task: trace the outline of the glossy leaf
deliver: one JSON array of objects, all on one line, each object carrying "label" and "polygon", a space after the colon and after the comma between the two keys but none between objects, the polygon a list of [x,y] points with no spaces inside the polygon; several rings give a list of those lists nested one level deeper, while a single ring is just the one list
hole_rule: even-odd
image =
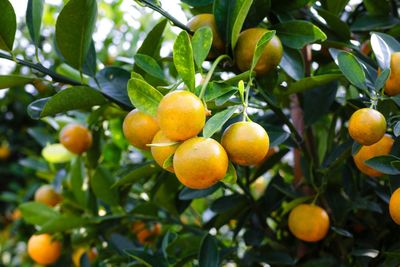
[{"label": "glossy leaf", "polygon": [[199,267],[218,267],[219,265],[219,252],[216,239],[212,236],[208,234],[206,234],[202,241],[201,245],[198,260],[199,258]]},{"label": "glossy leaf", "polygon": [[0,19],[0,49],[10,52],[13,50],[13,46],[15,37],[16,29],[16,16],[13,7],[9,1],[7,0],[0,0],[0,8],[1,12]]},{"label": "glossy leaf", "polygon": [[284,52],[280,65],[285,72],[292,78],[297,81],[303,78],[304,78],[305,72],[305,67],[304,60],[302,54],[299,50],[293,49],[286,47],[284,47]]},{"label": "glossy leaf", "polygon": [[134,78],[129,80],[128,85],[128,95],[132,104],[141,111],[153,116],[156,116],[159,103],[163,96],[159,91],[143,80]]},{"label": "glossy leaf", "polygon": [[135,64],[143,70],[148,74],[152,76],[161,80],[165,79],[164,78],[164,74],[163,71],[160,66],[155,59],[150,56],[142,54],[136,54],[134,57],[135,60]]},{"label": "glossy leaf", "polygon": [[267,45],[270,40],[274,37],[276,32],[274,31],[268,31],[259,39],[256,45],[256,46],[252,60],[252,62],[250,70],[252,72],[254,69],[264,51],[265,46]]},{"label": "glossy leaf", "polygon": [[319,86],[324,85],[337,80],[343,77],[341,74],[323,74],[325,75],[321,75],[310,77],[305,78],[298,81],[289,85],[288,90],[284,93],[289,94],[298,93],[306,91],[315,88]]},{"label": "glossy leaf", "polygon": [[237,174],[236,170],[234,166],[230,161],[229,163],[227,172],[225,176],[221,181],[224,183],[229,184],[235,184],[237,181]]},{"label": "glossy leaf", "polygon": [[207,196],[212,194],[216,191],[221,188],[221,184],[219,183],[216,184],[206,189],[196,190],[198,189],[192,189],[185,187],[182,190],[179,194],[179,199],[182,200],[189,200],[206,197]]},{"label": "glossy leaf", "polygon": [[0,89],[4,89],[21,86],[34,81],[34,78],[18,75],[0,75]]},{"label": "glossy leaf", "polygon": [[349,1],[350,0],[325,0],[327,1],[323,1],[322,3],[326,9],[336,15],[339,15],[343,10]]},{"label": "glossy leaf", "polygon": [[318,13],[325,21],[329,29],[338,37],[342,40],[344,41],[348,41],[349,40],[351,36],[351,32],[349,27],[347,24],[334,14],[324,9],[320,8],[316,8],[316,9]]},{"label": "glossy leaf", "polygon": [[375,90],[378,91],[384,87],[386,82],[390,75],[390,69],[387,69],[383,70],[376,80],[374,86]]},{"label": "glossy leaf", "polygon": [[193,54],[195,62],[198,68],[201,69],[203,61],[207,58],[208,55],[212,45],[213,35],[212,30],[208,27],[202,27],[195,32],[192,38]]},{"label": "glossy leaf", "polygon": [[391,155],[386,155],[388,156],[381,156],[375,157],[364,162],[368,165],[368,166],[373,168],[376,170],[385,174],[392,175],[399,175],[400,173],[400,169],[397,168],[392,165],[392,162],[400,160],[400,159],[396,157]]},{"label": "glossy leaf", "polygon": [[89,87],[81,86],[77,86],[73,87],[70,87],[59,92],[53,96],[48,98],[40,99],[33,102],[28,106],[28,112],[30,116],[34,119],[42,118],[47,116],[51,116],[72,110],[81,109],[87,109],[97,105],[101,105],[107,102],[103,95],[96,90]]},{"label": "glossy leaf", "polygon": [[50,207],[44,204],[36,202],[27,202],[20,205],[19,208],[25,221],[28,223],[38,225],[42,225],[51,220],[58,217],[60,215],[57,211]]},{"label": "glossy leaf", "polygon": [[77,202],[82,208],[86,208],[87,204],[88,188],[84,189],[85,177],[85,171],[82,158],[81,157],[77,157],[71,162],[69,174],[69,181],[71,185],[72,192]]},{"label": "glossy leaf", "polygon": [[134,169],[130,172],[117,181],[112,187],[118,187],[126,185],[129,185],[140,179],[148,177],[156,173],[161,171],[161,167],[160,169],[154,162],[150,162],[143,165]]},{"label": "glossy leaf", "polygon": [[236,111],[238,107],[231,107],[229,108],[224,110],[212,116],[207,122],[204,127],[203,132],[203,136],[207,138],[211,137],[213,134],[220,130],[223,126],[233,115]]},{"label": "glossy leaf", "polygon": [[391,54],[394,52],[400,51],[400,43],[395,39],[391,36],[383,33],[376,33],[376,32],[371,34],[371,46],[373,50],[379,65],[381,69],[388,69],[390,68],[390,64]]},{"label": "glossy leaf", "polygon": [[182,31],[178,36],[175,41],[173,48],[173,58],[174,64],[178,73],[184,82],[187,86],[189,90],[193,92],[195,88],[195,71],[193,53],[192,47],[188,33],[186,31]]},{"label": "glossy leaf", "polygon": [[56,27],[56,32],[55,32],[57,47],[69,65],[79,70],[82,70],[83,65],[89,50],[92,39],[92,35],[94,31],[95,23],[97,15],[97,5],[95,0],[70,0],[64,7],[57,18]]},{"label": "glossy leaf", "polygon": [[231,26],[229,28],[229,32],[231,32],[231,45],[232,49],[234,49],[236,45],[239,35],[242,30],[242,27],[245,20],[252,4],[254,0],[236,0],[238,1],[233,1],[235,4],[232,15],[231,13],[230,16],[230,22]]},{"label": "glossy leaf", "polygon": [[361,65],[357,60],[356,57],[351,54],[347,52],[341,52],[338,56],[338,65],[342,72],[349,81],[355,86],[361,89],[367,89],[366,84],[366,79],[364,71]]},{"label": "glossy leaf", "polygon": [[43,233],[57,233],[73,229],[80,228],[88,224],[89,223],[88,219],[71,215],[64,215],[64,214],[50,220],[43,224],[41,229],[38,233],[38,234]]},{"label": "glossy leaf", "polygon": [[28,4],[26,14],[26,21],[29,32],[30,35],[36,47],[38,47],[40,43],[40,39],[41,37],[40,33],[42,20],[43,12],[43,7],[44,3],[43,0],[28,0]]},{"label": "glossy leaf", "polygon": [[327,37],[324,32],[312,23],[307,21],[295,20],[296,21],[291,21],[278,24],[275,28],[279,37],[283,43],[287,46],[291,48],[298,49],[302,49],[305,45],[317,42],[325,41]]},{"label": "glossy leaf", "polygon": [[118,205],[119,200],[119,196],[118,191],[114,188],[111,187],[115,182],[112,175],[106,168],[99,166],[93,176],[90,180],[91,187],[93,191],[97,198],[103,201],[107,204],[113,206]]}]

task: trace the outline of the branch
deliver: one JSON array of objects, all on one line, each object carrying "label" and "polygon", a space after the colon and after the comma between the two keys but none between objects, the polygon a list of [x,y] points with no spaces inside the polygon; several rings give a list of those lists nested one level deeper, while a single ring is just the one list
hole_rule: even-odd
[{"label": "branch", "polygon": [[147,0],[135,0],[135,1],[143,6],[145,6],[152,9],[168,19],[170,21],[176,26],[186,31],[191,34],[193,34],[193,32],[185,25],[179,21],[166,11],[162,8],[151,1]]},{"label": "branch", "polygon": [[2,58],[10,60],[15,62],[18,64],[29,67],[29,68],[34,69],[38,71],[51,77],[54,81],[67,84],[74,85],[84,85],[78,81],[69,78],[65,76],[59,74],[47,68],[42,65],[37,63],[37,64],[20,59],[16,58],[15,59],[11,56],[0,52],[0,58]]}]

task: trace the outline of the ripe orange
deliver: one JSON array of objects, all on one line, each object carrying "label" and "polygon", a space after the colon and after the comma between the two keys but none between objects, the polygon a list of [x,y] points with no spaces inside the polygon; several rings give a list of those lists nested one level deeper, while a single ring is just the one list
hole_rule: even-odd
[{"label": "ripe orange", "polygon": [[223,147],[216,141],[210,138],[196,137],[188,140],[181,144],[177,149],[173,158],[173,162],[175,173],[180,182],[186,186],[193,189],[205,189],[215,184],[225,176],[228,166],[228,157]]},{"label": "ripe orange", "polygon": [[61,132],[59,137],[61,144],[71,152],[75,154],[82,154],[90,148],[92,144],[92,135],[90,131],[85,127],[81,125],[77,124],[69,124],[63,128]]},{"label": "ripe orange", "polygon": [[160,235],[161,231],[161,225],[160,223],[156,223],[152,225],[149,227],[143,222],[139,221],[140,222],[134,222],[132,225],[132,230],[134,234],[135,234],[137,238],[139,243],[143,245],[148,245],[152,243],[156,237]]},{"label": "ripe orange", "polygon": [[384,90],[386,94],[390,96],[394,96],[400,94],[400,52],[396,52],[391,55],[391,60],[390,64],[391,72],[390,76],[386,82]]},{"label": "ripe orange", "polygon": [[[174,154],[178,146],[178,144],[166,146],[158,147],[151,147],[151,153],[156,162],[162,167],[166,159],[170,157],[170,156]],[[174,142],[167,137],[166,137],[162,131],[158,131],[156,135],[154,137],[152,141],[152,144],[156,144],[169,143]],[[172,165],[165,169],[170,172],[174,173],[174,169]]]},{"label": "ripe orange", "polygon": [[373,144],[379,141],[384,135],[386,131],[386,121],[384,116],[380,112],[370,108],[362,108],[353,113],[349,121],[348,129],[351,137],[359,144],[368,146]]},{"label": "ripe orange", "polygon": [[388,155],[390,152],[394,143],[393,139],[390,135],[386,134],[378,142],[372,145],[368,146],[362,146],[358,152],[353,156],[354,161],[358,169],[363,173],[369,176],[376,177],[383,176],[384,174],[370,167],[364,163],[367,160],[377,156]]},{"label": "ripe orange", "polygon": [[97,250],[94,248],[79,247],[79,248],[74,251],[72,255],[72,260],[74,264],[76,267],[80,267],[80,263],[81,257],[85,254],[83,253],[87,253],[87,256],[90,262],[94,261],[97,256]]},{"label": "ripe orange", "polygon": [[[252,28],[244,31],[240,34],[236,45],[234,54],[236,63],[238,68],[243,72],[249,70],[251,67],[253,57],[257,43],[261,38],[269,30],[262,28]],[[280,39],[275,35],[264,48],[264,50],[259,60],[254,69],[257,75],[263,75],[267,73],[274,68],[279,65],[280,62],[283,55],[283,48]]]},{"label": "ripe orange", "polygon": [[159,129],[158,125],[155,119],[151,116],[145,113],[135,109],[130,112],[125,118],[123,124],[123,131],[124,135],[130,144],[138,148],[145,150],[150,150],[150,147],[145,145],[150,144],[153,138]]},{"label": "ripe orange", "polygon": [[27,248],[29,256],[36,262],[40,264],[46,265],[51,264],[57,261],[61,254],[61,250],[62,246],[60,241],[52,240],[52,236],[48,234],[42,234],[36,235],[31,236],[28,242]]},{"label": "ripe orange", "polygon": [[10,148],[6,145],[0,145],[0,160],[6,160],[10,157],[11,153]]},{"label": "ripe orange", "polygon": [[14,221],[18,220],[22,218],[22,214],[20,210],[18,208],[14,210],[11,214],[11,216],[10,216],[12,221]]},{"label": "ripe orange", "polygon": [[329,229],[330,224],[329,217],[325,210],[318,206],[311,204],[301,204],[297,206],[290,212],[289,217],[288,225],[290,230],[294,236],[301,240],[309,242],[317,242],[325,237]]},{"label": "ripe orange", "polygon": [[398,188],[392,193],[389,204],[389,212],[391,217],[395,223],[400,225],[400,188]]},{"label": "ripe orange", "polygon": [[224,51],[225,47],[224,43],[219,34],[214,15],[212,14],[199,14],[190,19],[187,25],[190,30],[194,32],[200,28],[205,27],[210,27],[212,31],[213,35],[212,49],[210,52],[209,57],[212,58],[216,57]]},{"label": "ripe orange", "polygon": [[169,139],[175,141],[183,141],[195,136],[202,130],[205,124],[206,113],[205,108],[201,100],[194,94],[188,91],[173,91],[164,96],[159,105],[157,113],[157,118],[160,128]]},{"label": "ripe orange", "polygon": [[246,165],[244,166],[254,165],[262,161],[266,156],[268,152],[269,148],[269,138],[267,133],[262,126],[256,123],[252,122],[238,122],[229,126],[224,132],[222,138],[221,144],[225,149],[231,161],[240,165]]},{"label": "ripe orange", "polygon": [[55,206],[59,203],[61,202],[62,198],[54,189],[52,186],[48,185],[43,185],[37,189],[34,196],[34,201],[39,202],[49,206]]}]

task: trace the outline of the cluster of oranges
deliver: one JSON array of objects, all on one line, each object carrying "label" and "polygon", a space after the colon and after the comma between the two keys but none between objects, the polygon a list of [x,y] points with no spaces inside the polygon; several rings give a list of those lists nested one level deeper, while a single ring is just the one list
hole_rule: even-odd
[{"label": "cluster of oranges", "polygon": [[269,146],[269,138],[267,132],[257,123],[244,121],[235,123],[229,126],[223,134],[221,144],[214,139],[197,136],[204,127],[206,120],[207,111],[202,101],[191,92],[178,90],[169,93],[163,97],[158,106],[156,118],[136,109],[130,112],[125,118],[123,125],[123,132],[128,141],[134,146],[141,149],[151,149],[151,153],[157,163],[165,169],[176,174],[181,183],[190,188],[197,189],[205,189],[220,181],[226,174],[228,167],[228,157],[232,162],[242,165],[255,165],[264,159],[268,152]]}]

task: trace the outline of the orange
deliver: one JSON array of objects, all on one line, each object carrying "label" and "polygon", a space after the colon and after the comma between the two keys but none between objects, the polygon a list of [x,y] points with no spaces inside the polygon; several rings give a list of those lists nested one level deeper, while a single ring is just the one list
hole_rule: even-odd
[{"label": "orange", "polygon": [[394,141],[390,135],[386,134],[383,138],[376,143],[370,146],[362,146],[358,152],[353,156],[354,161],[358,169],[363,173],[369,176],[376,177],[383,176],[384,174],[372,168],[365,164],[365,160],[366,161],[374,157],[385,155],[389,154],[392,148]]},{"label": "orange", "polygon": [[48,234],[42,234],[36,235],[31,236],[28,242],[27,248],[29,256],[36,262],[40,264],[46,265],[51,264],[57,261],[61,254],[61,250],[62,246],[60,241],[52,240],[52,236]]},{"label": "orange", "polygon": [[152,243],[156,237],[160,235],[161,231],[161,225],[160,223],[156,223],[149,227],[143,222],[134,222],[132,225],[132,230],[136,236],[137,238],[139,243],[143,245],[148,245]]},{"label": "orange", "polygon": [[92,135],[90,131],[85,127],[81,125],[77,124],[69,124],[63,128],[61,132],[59,137],[61,144],[71,152],[75,154],[82,154],[90,148],[92,144]]},{"label": "orange", "polygon": [[204,189],[213,185],[223,178],[226,174],[228,166],[228,157],[223,147],[216,141],[210,138],[197,137],[188,140],[181,144],[177,149],[174,155],[173,162],[175,173],[180,182],[186,186],[193,189]]},{"label": "orange", "polygon": [[202,130],[205,124],[206,112],[205,108],[201,100],[194,94],[188,91],[173,91],[164,96],[159,105],[157,112],[157,118],[160,128],[168,139],[175,141],[183,141],[195,136]]},{"label": "orange", "polygon": [[140,149],[147,150],[151,148],[145,145],[150,144],[153,138],[159,129],[158,125],[155,119],[151,116],[136,109],[130,112],[125,118],[123,124],[123,131],[124,135],[130,144]]},{"label": "orange", "polygon": [[11,215],[11,220],[14,221],[18,220],[22,218],[22,214],[20,210],[18,208],[14,210]]},{"label": "orange", "polygon": [[[174,144],[176,145],[171,145],[158,147],[152,146],[151,148],[151,152],[154,159],[162,168],[165,161],[165,160],[175,153],[176,150],[178,146],[178,144]],[[158,131],[156,135],[154,137],[152,141],[152,144],[156,144],[169,143],[174,142],[164,135],[162,131]],[[175,173],[172,165],[166,168],[169,172]]]},{"label": "orange", "polygon": [[212,49],[210,52],[209,57],[213,58],[220,54],[224,51],[225,47],[224,42],[219,34],[214,15],[212,14],[199,14],[190,19],[187,25],[190,30],[194,32],[199,29],[203,27],[210,27],[212,31],[213,36]]},{"label": "orange", "polygon": [[231,161],[240,165],[248,166],[250,165],[254,165],[262,161],[266,156],[268,152],[269,148],[269,138],[267,133],[262,126],[256,123],[252,122],[238,122],[231,125],[224,131],[221,142],[222,145],[225,149]]},{"label": "orange", "polygon": [[373,144],[379,141],[384,135],[386,131],[386,121],[384,116],[380,112],[370,108],[362,108],[353,113],[349,121],[348,127],[349,133],[353,140],[362,145],[368,146]]},{"label": "orange", "polygon": [[395,223],[400,225],[400,188],[397,188],[392,194],[389,203],[389,212],[391,217]]},{"label": "orange", "polygon": [[6,145],[1,145],[0,148],[0,160],[6,160],[10,157],[11,153],[11,152],[8,146]]},{"label": "orange", "polygon": [[391,73],[387,81],[386,82],[384,90],[386,94],[390,96],[394,96],[400,94],[400,52],[396,52],[391,55],[390,69],[391,67]]},{"label": "orange", "polygon": [[34,196],[34,200],[37,202],[39,202],[49,206],[56,206],[60,201],[61,203],[62,198],[54,189],[52,186],[48,185],[43,185],[37,189]]},{"label": "orange", "polygon": [[[257,43],[261,38],[269,30],[262,28],[251,28],[244,31],[240,34],[235,48],[234,55],[236,64],[239,69],[243,72],[249,70],[251,66]],[[261,56],[254,69],[257,75],[263,75],[267,73],[271,70],[278,66],[280,62],[283,55],[283,48],[280,39],[275,35],[264,48],[263,52]]]},{"label": "orange", "polygon": [[90,248],[80,247],[74,251],[72,255],[72,260],[74,264],[76,267],[80,267],[80,261],[82,256],[86,253],[90,262],[94,261],[97,256],[97,250],[94,248]]},{"label": "orange", "polygon": [[312,204],[300,204],[291,211],[289,215],[289,219],[288,223],[289,229],[295,237],[301,240],[309,242],[316,242],[324,238],[329,230],[330,222],[329,217],[326,211],[320,207]]}]

